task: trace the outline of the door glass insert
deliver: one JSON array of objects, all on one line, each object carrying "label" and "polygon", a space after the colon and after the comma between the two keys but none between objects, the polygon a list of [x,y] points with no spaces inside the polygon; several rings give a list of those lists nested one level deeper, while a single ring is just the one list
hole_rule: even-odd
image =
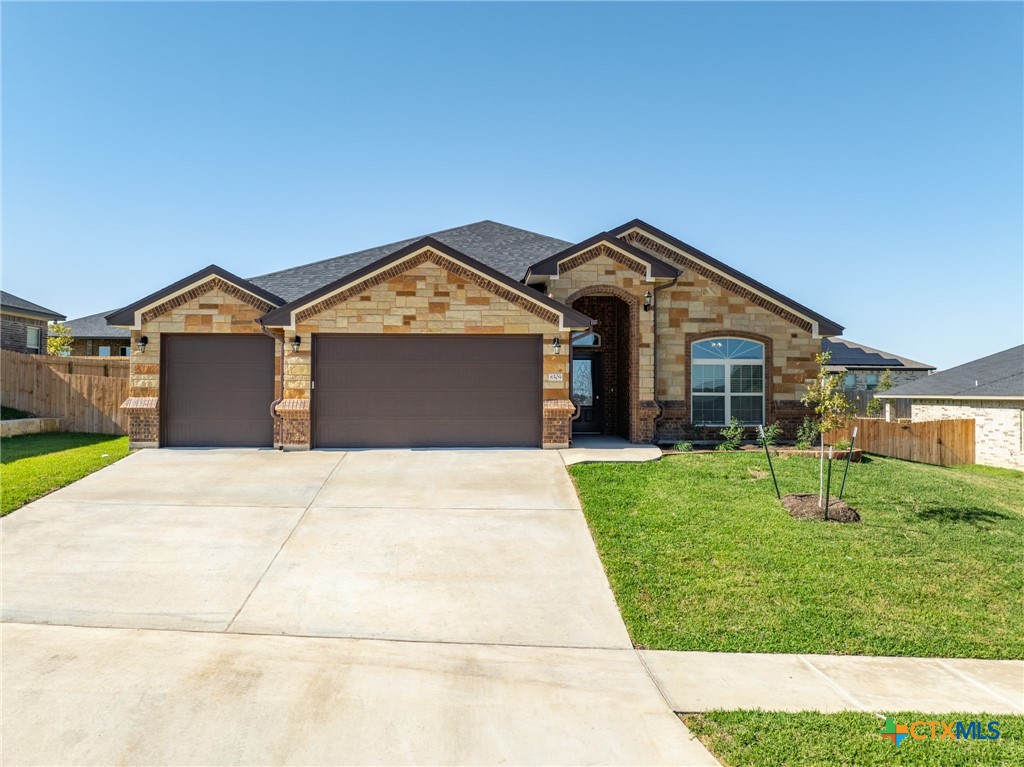
[{"label": "door glass insert", "polygon": [[593,359],[573,359],[573,374],[572,395],[574,400],[581,406],[592,406],[594,402],[593,373]]}]

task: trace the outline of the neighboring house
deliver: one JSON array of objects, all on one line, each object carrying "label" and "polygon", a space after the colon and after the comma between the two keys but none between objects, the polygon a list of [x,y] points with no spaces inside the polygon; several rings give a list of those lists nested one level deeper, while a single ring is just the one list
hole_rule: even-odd
[{"label": "neighboring house", "polygon": [[913,422],[969,418],[975,419],[975,460],[979,464],[1024,470],[1024,344],[935,374],[923,379],[907,383],[876,395],[880,399],[895,401],[906,400],[911,403],[911,418]]},{"label": "neighboring house", "polygon": [[734,416],[749,425],[780,421],[792,432],[807,412],[798,399],[814,373],[822,338],[843,332],[838,324],[647,223],[637,220],[574,244],[488,220],[248,279],[212,265],[107,316],[108,323],[131,330],[130,441],[136,447],[282,444],[285,448],[419,446],[566,446],[574,433],[618,434],[638,444],[716,432]]},{"label": "neighboring house", "polygon": [[105,318],[109,311],[71,320],[65,323],[71,330],[73,340],[71,350],[71,356],[130,356],[131,344],[130,329],[110,326]]},{"label": "neighboring house", "polygon": [[34,303],[4,291],[0,291],[0,345],[3,349],[32,354],[47,354],[48,325],[49,321],[63,321],[65,316]]},{"label": "neighboring house", "polygon": [[831,353],[830,364],[826,367],[830,371],[843,374],[843,388],[849,391],[874,391],[883,373],[888,370],[895,386],[929,375],[936,367],[840,338],[822,338],[821,351]]}]

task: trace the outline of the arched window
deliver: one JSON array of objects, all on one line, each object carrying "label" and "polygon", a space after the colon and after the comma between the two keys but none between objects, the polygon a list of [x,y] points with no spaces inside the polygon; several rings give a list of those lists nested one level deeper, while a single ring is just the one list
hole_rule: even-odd
[{"label": "arched window", "polygon": [[764,345],[755,341],[735,338],[717,338],[693,342],[691,380],[692,422],[696,425],[725,426],[734,418],[746,425],[763,425],[764,413]]},{"label": "arched window", "polygon": [[602,342],[601,337],[597,332],[590,332],[573,340],[573,347],[600,347]]}]

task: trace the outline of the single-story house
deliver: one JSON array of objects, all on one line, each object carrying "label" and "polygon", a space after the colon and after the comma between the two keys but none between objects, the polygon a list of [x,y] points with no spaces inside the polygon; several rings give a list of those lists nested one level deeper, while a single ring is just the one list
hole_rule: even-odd
[{"label": "single-story house", "polygon": [[131,334],[129,329],[109,325],[105,318],[110,310],[68,321],[64,324],[71,330],[72,337],[71,356],[129,356],[131,349]]},{"label": "single-story house", "polygon": [[4,291],[0,291],[0,348],[28,354],[47,354],[48,323],[52,321],[63,321],[66,316]]},{"label": "single-story house", "polygon": [[883,373],[889,371],[894,385],[898,385],[927,376],[935,370],[934,366],[860,344],[844,338],[822,338],[821,349],[823,353],[828,352],[832,355],[827,370],[844,375],[843,388],[848,391],[874,391]]},{"label": "single-story house", "polygon": [[911,403],[911,422],[975,418],[975,460],[979,464],[1024,470],[1024,344],[902,385],[876,395],[881,400],[907,400]]},{"label": "single-story house", "polygon": [[643,221],[634,220],[575,244],[488,220],[244,280],[213,264],[106,316],[110,324],[130,330],[132,346],[128,411],[130,443],[135,447],[281,444],[283,448],[422,446],[566,446],[574,434],[616,434],[636,443],[678,439],[705,430],[713,434],[733,417],[749,425],[779,421],[792,432],[807,413],[799,398],[815,371],[822,338],[842,334],[839,324]]}]

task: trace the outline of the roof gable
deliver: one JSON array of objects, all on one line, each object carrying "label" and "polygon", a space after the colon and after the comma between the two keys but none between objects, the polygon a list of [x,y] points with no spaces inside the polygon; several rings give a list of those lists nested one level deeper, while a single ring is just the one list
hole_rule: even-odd
[{"label": "roof gable", "polygon": [[714,258],[694,247],[639,219],[633,220],[611,230],[610,234],[658,254],[672,262],[681,264],[684,269],[690,269],[738,294],[742,295],[799,326],[823,336],[838,335],[844,331],[842,326]]},{"label": "roof gable", "polygon": [[448,270],[456,273],[509,301],[561,327],[570,328],[589,328],[593,323],[588,317],[568,307],[474,259],[430,237],[425,237],[360,269],[316,290],[269,313],[261,319],[265,325],[277,327],[293,327],[299,322],[366,290],[426,261],[431,261]]},{"label": "roof gable", "polygon": [[680,269],[606,232],[602,232],[584,241],[564,249],[530,266],[525,279],[529,280],[531,276],[558,276],[563,269],[568,271],[601,255],[607,255],[622,262],[641,273],[649,280],[660,277],[673,279],[679,275]]},{"label": "roof gable", "polygon": [[883,392],[876,392],[874,396],[882,398],[991,399],[1024,399],[1024,344],[995,354],[991,355],[906,383]]},{"label": "roof gable", "polygon": [[276,307],[284,303],[283,299],[268,291],[215,265],[211,265],[161,289],[130,305],[106,315],[107,322],[112,325],[136,327],[145,319],[145,315],[155,312],[161,314],[174,307],[165,305],[189,300],[189,294],[207,283],[218,280],[224,285],[237,291],[240,299],[256,304],[260,303],[265,311],[267,306]]}]

